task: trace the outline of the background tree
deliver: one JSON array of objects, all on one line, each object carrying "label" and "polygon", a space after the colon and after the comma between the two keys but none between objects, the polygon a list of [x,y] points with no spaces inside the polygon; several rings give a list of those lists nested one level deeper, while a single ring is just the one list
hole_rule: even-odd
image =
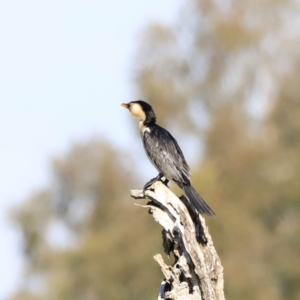
[{"label": "background tree", "polygon": [[[169,27],[159,24],[151,25],[141,43],[141,59],[138,64],[136,77],[139,83],[139,91],[159,109],[160,122],[175,129],[185,140],[187,131],[192,138],[205,144],[202,159],[195,160],[193,181],[218,214],[216,219],[207,219],[225,269],[225,286],[227,297],[231,299],[265,299],[271,297],[275,299],[298,299],[300,290],[295,283],[299,280],[299,272],[292,267],[300,248],[299,223],[293,216],[299,213],[298,199],[297,168],[300,158],[298,141],[299,99],[300,92],[297,84],[299,55],[296,44],[299,40],[299,27],[296,20],[300,10],[299,4],[294,1],[237,1],[225,2],[205,1],[189,1],[183,9],[176,24]],[[283,225],[286,231],[280,231]]]},{"label": "background tree", "polygon": [[92,141],[85,144],[74,145],[70,152],[63,157],[54,159],[52,165],[53,181],[49,188],[36,193],[19,208],[14,211],[13,217],[22,231],[24,244],[24,252],[26,260],[26,271],[23,286],[13,299],[87,299],[141,299],[139,298],[151,299],[157,295],[156,287],[160,277],[159,268],[152,262],[151,258],[158,250],[161,242],[158,229],[151,219],[134,207],[130,198],[130,188],[137,183],[134,177],[133,169],[134,164],[131,158],[123,152],[119,152],[106,141]]}]

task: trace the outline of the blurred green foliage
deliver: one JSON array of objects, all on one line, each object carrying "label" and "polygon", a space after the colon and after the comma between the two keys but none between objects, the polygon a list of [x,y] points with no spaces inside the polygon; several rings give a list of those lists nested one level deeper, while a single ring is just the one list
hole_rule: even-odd
[{"label": "blurred green foliage", "polygon": [[[188,0],[184,6],[176,22],[170,26],[155,23],[147,28],[140,43],[134,69],[140,98],[150,102],[156,110],[159,123],[174,132],[183,150],[190,146],[188,136],[205,146],[203,154],[194,149],[193,184],[217,214],[217,218],[206,218],[211,234],[225,269],[225,291],[227,299],[279,299],[300,299],[300,217],[300,186],[298,181],[300,177],[300,53],[297,48],[300,41],[298,20],[300,8],[298,1],[250,0],[228,1]],[[67,155],[52,161],[53,181],[48,188],[33,195],[13,212],[13,218],[23,234],[26,268],[24,283],[11,299],[152,299],[156,297],[162,274],[150,257],[162,250],[159,228],[144,211],[132,205],[128,189],[140,186],[138,170],[143,167],[134,160],[134,153],[125,153],[123,149],[116,149],[106,141],[94,141],[74,146]]]},{"label": "blurred green foliage", "polygon": [[53,180],[48,189],[44,191],[36,193],[21,206],[13,211],[12,216],[17,223],[23,235],[24,251],[26,262],[24,285],[12,299],[110,299],[141,299],[139,298],[152,299],[156,294],[160,279],[160,271],[151,258],[160,248],[161,239],[158,225],[154,224],[146,210],[134,206],[130,198],[130,189],[138,182],[132,178],[137,175],[135,165],[129,155],[114,148],[106,141],[93,141],[76,145],[64,157],[53,160],[52,164],[53,174]]}]

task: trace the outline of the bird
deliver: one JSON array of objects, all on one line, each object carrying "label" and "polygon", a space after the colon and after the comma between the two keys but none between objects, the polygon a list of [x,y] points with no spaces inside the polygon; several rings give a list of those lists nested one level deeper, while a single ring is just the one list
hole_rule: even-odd
[{"label": "bird", "polygon": [[182,151],[175,138],[171,134],[171,133],[156,123],[156,115],[151,105],[146,102],[141,100],[127,102],[120,105],[128,109],[132,115],[140,120],[139,127],[141,137],[146,154],[153,165],[159,173],[156,177],[147,182],[144,187],[143,194],[155,181],[162,180],[163,176],[165,179],[164,183],[166,184],[171,181],[178,185],[185,193],[189,201],[188,203],[189,207],[187,208],[197,214],[205,214],[211,216],[215,216],[214,212],[192,186],[190,179],[191,177],[190,168],[186,161]]}]

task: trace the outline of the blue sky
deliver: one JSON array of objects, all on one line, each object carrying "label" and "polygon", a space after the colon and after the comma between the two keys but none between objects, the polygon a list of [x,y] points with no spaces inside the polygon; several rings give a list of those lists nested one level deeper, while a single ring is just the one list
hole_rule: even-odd
[{"label": "blue sky", "polygon": [[0,279],[0,299],[4,299],[16,286],[20,280],[22,262],[20,244],[20,237],[9,221],[8,209],[18,204],[35,190],[46,184],[49,179],[49,162],[51,158],[67,150],[74,141],[85,140],[97,136],[115,136],[115,142],[124,145],[129,138],[126,133],[127,119],[119,103],[134,100],[134,84],[131,73],[141,31],[150,21],[172,22],[178,11],[182,1],[165,0],[139,1],[135,0],[129,1],[56,0],[48,1],[26,0],[28,1],[16,0],[12,1],[0,1],[0,135],[1,139],[0,156]]}]

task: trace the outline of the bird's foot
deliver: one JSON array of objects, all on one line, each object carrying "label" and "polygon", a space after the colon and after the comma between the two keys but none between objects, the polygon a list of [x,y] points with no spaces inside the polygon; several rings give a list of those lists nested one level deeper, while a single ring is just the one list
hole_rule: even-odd
[{"label": "bird's foot", "polygon": [[165,178],[165,180],[161,180],[167,188],[168,186],[169,180]]},{"label": "bird's foot", "polygon": [[161,174],[160,172],[156,177],[151,179],[151,180],[146,183],[143,189],[143,193],[142,191],[143,196],[145,196],[145,192],[150,186],[156,182],[156,181],[161,180],[161,179],[163,176],[162,172]]}]

